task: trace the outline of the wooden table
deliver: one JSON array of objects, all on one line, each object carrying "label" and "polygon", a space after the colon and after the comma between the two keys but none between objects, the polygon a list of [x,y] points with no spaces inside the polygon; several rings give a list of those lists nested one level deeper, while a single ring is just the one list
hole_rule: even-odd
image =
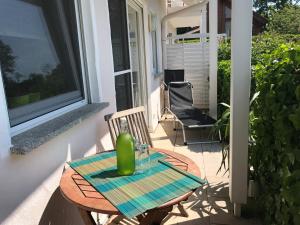
[{"label": "wooden table", "polygon": [[[86,225],[94,225],[96,224],[91,215],[91,212],[95,212],[100,213],[111,215],[121,215],[117,208],[113,206],[110,202],[97,191],[81,176],[71,168],[66,170],[62,176],[60,183],[60,189],[63,196],[70,202],[78,207],[80,213],[82,218]],[[180,210],[184,216],[188,216],[184,210],[180,202],[185,201],[194,193],[191,191],[158,207],[154,209],[148,210],[145,214],[137,216],[138,221],[142,225],[153,225],[160,224],[163,219],[167,216],[170,211],[172,211],[174,205],[178,204]],[[157,149],[153,149],[167,156],[165,160],[180,168],[193,174],[200,177],[200,173],[199,169],[195,163],[189,158],[178,153],[173,152],[166,150]]]}]

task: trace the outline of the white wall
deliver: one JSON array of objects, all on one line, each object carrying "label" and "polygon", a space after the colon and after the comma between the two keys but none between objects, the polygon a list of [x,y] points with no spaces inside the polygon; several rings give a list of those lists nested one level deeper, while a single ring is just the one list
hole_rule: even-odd
[{"label": "white wall", "polygon": [[[88,1],[82,0],[83,19],[87,52],[87,60],[89,77],[91,85],[91,93],[93,102],[110,102],[110,106],[104,110],[81,123],[30,153],[25,155],[16,155],[10,154],[1,156],[0,161],[0,224],[24,225],[47,224],[70,224],[74,225],[79,224],[83,224],[76,208],[62,198],[58,188],[61,175],[63,171],[64,164],[68,160],[79,158],[106,149],[111,149],[112,147],[106,124],[103,118],[105,114],[116,111],[112,52],[110,40],[110,31],[107,0]],[[10,152],[6,145],[5,149],[0,149],[1,152]],[[95,22],[91,22],[94,16]]]},{"label": "white wall", "polygon": [[152,66],[152,55],[151,34],[148,28],[148,14],[152,13],[156,14],[158,22],[157,25],[157,42],[158,48],[157,52],[158,56],[158,67],[160,72],[163,72],[162,65],[162,56],[161,33],[161,20],[165,15],[166,9],[166,5],[164,1],[156,0],[147,0],[144,5],[145,37],[146,69],[148,85],[148,95],[149,121],[149,127],[150,131],[154,131],[157,126],[159,120],[161,116],[161,106],[160,99],[161,91],[160,87],[162,76],[153,76],[154,72]]},{"label": "white wall", "polygon": [[[113,60],[110,33],[109,16],[107,0],[81,0],[82,4],[84,30],[87,53],[86,52],[89,77],[91,85],[91,94],[93,102],[110,102],[110,106],[50,141],[40,147],[27,155],[16,155],[0,156],[0,224],[24,225],[43,224],[57,224],[61,225],[66,224],[83,224],[76,208],[66,201],[60,194],[58,187],[63,168],[66,161],[76,159],[100,151],[106,150],[112,148],[110,137],[103,116],[116,111],[114,78],[113,73]],[[146,57],[146,65],[150,121],[150,129],[155,129],[160,117],[160,81],[161,77],[154,77],[152,74],[152,55],[150,34],[148,30],[148,16],[149,10],[157,13],[159,18],[162,18],[164,7],[163,1],[155,0],[149,0],[144,2],[145,39]],[[161,39],[159,26],[158,30],[159,56],[159,66],[161,71]],[[4,149],[0,149],[1,152],[9,152],[7,145],[1,145]]]}]

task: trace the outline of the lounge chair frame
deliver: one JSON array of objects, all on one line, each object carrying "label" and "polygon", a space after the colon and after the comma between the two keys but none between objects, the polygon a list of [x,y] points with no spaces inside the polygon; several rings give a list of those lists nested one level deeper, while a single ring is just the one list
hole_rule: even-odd
[{"label": "lounge chair frame", "polygon": [[[184,143],[184,145],[203,144],[216,143],[220,143],[222,139],[220,130],[218,130],[218,136],[219,140],[214,140],[200,141],[196,141],[192,142],[187,140],[186,133],[186,128],[191,129],[211,128],[212,128],[216,125],[214,123],[210,124],[198,125],[194,125],[186,126],[177,116],[171,109],[170,99],[170,84],[184,84],[182,83],[189,84],[192,90],[192,88],[193,88],[192,84],[188,81],[185,81],[181,82],[170,82],[168,89],[168,104],[170,107],[165,107],[165,111],[166,110],[173,116],[174,120],[174,129],[177,133],[178,130],[176,124],[180,124],[182,131]],[[194,101],[193,94],[191,89],[192,104]]]}]

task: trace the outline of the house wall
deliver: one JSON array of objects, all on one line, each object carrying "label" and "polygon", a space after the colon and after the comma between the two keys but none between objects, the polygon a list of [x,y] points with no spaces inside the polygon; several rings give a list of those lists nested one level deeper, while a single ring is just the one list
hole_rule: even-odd
[{"label": "house wall", "polygon": [[[163,80],[162,73],[163,72],[162,65],[162,51],[161,25],[160,20],[165,16],[166,10],[166,6],[165,1],[161,0],[148,0],[144,2],[144,26],[145,33],[146,67],[148,92],[149,126],[149,130],[152,131],[156,128],[161,117],[161,101],[160,103],[161,89],[160,87],[161,83],[162,78]],[[148,28],[148,15],[151,13],[156,13],[158,21],[157,26],[157,42],[158,48],[157,52],[158,56],[158,71],[160,72],[159,76],[155,75],[153,70],[152,63],[152,51],[151,34]]]},{"label": "house wall", "polygon": [[[10,154],[5,137],[0,135],[0,224],[26,225],[45,224],[70,224],[75,225],[83,223],[76,208],[62,198],[58,187],[61,175],[66,161],[72,160],[101,151],[113,148],[103,115],[116,111],[114,78],[113,73],[113,62],[110,32],[109,16],[107,0],[81,0],[82,5],[83,23],[86,51],[87,62],[92,102],[110,102],[109,107],[87,119],[74,127],[31,152],[25,155]],[[148,29],[148,12],[152,11],[157,13],[159,17],[163,16],[164,4],[158,0],[144,1],[145,40],[148,87],[149,113],[150,117],[149,125],[152,130],[156,127],[160,114],[160,77],[154,77],[152,74],[151,41]],[[159,65],[161,69],[161,45],[159,47]],[[1,104],[0,112],[5,111],[5,106]],[[160,44],[160,29],[158,29],[159,35],[158,39]]]}]

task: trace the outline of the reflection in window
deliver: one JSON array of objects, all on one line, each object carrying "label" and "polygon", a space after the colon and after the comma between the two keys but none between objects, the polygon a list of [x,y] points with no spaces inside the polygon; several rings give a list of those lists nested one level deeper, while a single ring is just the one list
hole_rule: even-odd
[{"label": "reflection in window", "polygon": [[131,77],[130,73],[120,75],[116,76],[115,77],[116,95],[117,111],[120,111],[132,108],[133,107],[132,102],[132,96],[131,81]]},{"label": "reflection in window", "polygon": [[117,72],[130,69],[129,51],[128,40],[127,21],[126,4],[126,0],[108,0],[110,18],[111,36],[113,52],[114,66],[114,71]]},{"label": "reflection in window", "polygon": [[53,0],[49,1],[37,0],[0,0],[0,61],[11,125],[14,126],[83,99],[83,88],[80,64],[79,50],[74,1],[72,0]]},{"label": "reflection in window", "polygon": [[152,14],[151,15],[151,30],[152,48],[152,58],[153,72],[155,75],[158,74],[158,58],[157,51],[158,47],[157,42],[157,19],[156,15]]},{"label": "reflection in window", "polygon": [[226,36],[231,36],[231,9],[229,7],[225,6],[225,33],[228,35]]}]

